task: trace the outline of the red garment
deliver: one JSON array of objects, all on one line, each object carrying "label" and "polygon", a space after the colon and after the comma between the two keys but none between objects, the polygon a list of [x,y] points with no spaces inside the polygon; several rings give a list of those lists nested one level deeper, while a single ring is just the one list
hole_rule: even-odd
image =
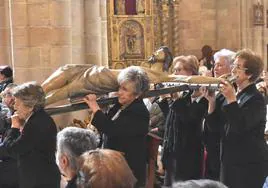
[{"label": "red garment", "polygon": [[125,0],[125,9],[126,15],[133,15],[137,14],[136,11],[136,0]]},{"label": "red garment", "polygon": [[202,177],[205,177],[206,175],[206,167],[207,155],[207,151],[205,146],[204,148],[203,156],[202,167]]}]

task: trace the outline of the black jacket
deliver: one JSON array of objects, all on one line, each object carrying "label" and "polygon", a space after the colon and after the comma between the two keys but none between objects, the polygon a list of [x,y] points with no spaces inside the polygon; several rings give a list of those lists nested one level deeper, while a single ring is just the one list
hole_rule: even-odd
[{"label": "black jacket", "polygon": [[[205,167],[206,172],[205,173],[205,178],[216,180],[218,181],[220,177],[220,145],[221,135],[222,131],[214,129],[210,129],[210,127],[205,120],[204,124],[203,137],[203,141],[206,148],[207,154],[206,162]],[[220,108],[225,100],[225,97],[220,93],[219,92],[216,96],[216,108],[222,109]],[[224,118],[223,116],[219,116],[218,118],[217,125],[213,125],[213,127],[220,127],[222,126],[217,126],[219,121],[220,122],[221,122],[220,118]]]},{"label": "black jacket", "polygon": [[0,148],[0,157],[7,154],[14,157],[17,157],[18,163],[19,176],[19,180],[20,188],[51,187],[56,188],[60,186],[60,176],[58,168],[55,162],[56,138],[57,131],[56,126],[52,118],[43,110],[36,111],[32,115],[26,123],[21,133],[20,133],[19,129],[11,128],[8,132],[3,144]]},{"label": "black jacket", "polygon": [[264,139],[264,133],[266,118],[266,105],[263,97],[254,84],[251,84],[243,90],[237,95],[237,101],[229,104],[225,101],[221,108],[216,108],[214,112],[207,117],[207,122],[211,129],[215,129],[221,131],[222,138],[221,139],[221,158],[223,170],[222,182],[231,188],[240,188],[261,187],[268,172],[268,147]]},{"label": "black jacket", "polygon": [[11,77],[9,78],[8,78],[4,80],[1,82],[0,83],[0,94],[3,90],[4,92],[4,90],[8,84],[13,83],[13,78]]},{"label": "black jacket", "polygon": [[202,123],[204,118],[207,111],[207,101],[204,97],[197,103],[191,101],[191,92],[185,93],[182,98],[177,99],[172,105],[166,122],[166,130],[164,138],[164,142],[163,161],[165,166],[167,166],[171,155],[176,161],[176,174],[175,179],[180,180],[197,179],[201,178],[202,152]]},{"label": "black jacket", "polygon": [[120,108],[120,105],[117,103],[109,112],[107,116],[101,111],[97,111],[91,123],[100,131],[104,133],[107,137],[106,148],[112,149],[123,152],[126,159],[129,165],[138,181],[138,184],[142,184],[145,182],[146,172],[146,137],[148,132],[149,122],[149,113],[146,107],[141,99],[135,99],[129,106],[122,110],[118,118],[114,120],[111,120]]}]

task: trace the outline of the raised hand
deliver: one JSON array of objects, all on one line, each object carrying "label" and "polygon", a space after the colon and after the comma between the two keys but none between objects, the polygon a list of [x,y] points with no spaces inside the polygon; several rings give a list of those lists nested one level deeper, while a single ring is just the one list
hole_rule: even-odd
[{"label": "raised hand", "polygon": [[226,81],[222,81],[220,89],[220,91],[224,96],[226,99],[228,103],[229,104],[235,101],[236,101],[236,94],[235,90],[233,86],[230,82]]},{"label": "raised hand", "polygon": [[97,100],[97,98],[95,94],[89,94],[85,96],[83,100],[87,103],[89,107],[92,111],[94,113],[98,111],[99,109],[100,111],[100,108],[96,100]]},{"label": "raised hand", "polygon": [[209,88],[208,88],[204,86],[205,87],[200,87],[199,91],[200,91],[203,97],[205,97],[208,101],[208,112],[209,114],[213,112],[215,110],[216,98],[215,91],[209,90]]}]

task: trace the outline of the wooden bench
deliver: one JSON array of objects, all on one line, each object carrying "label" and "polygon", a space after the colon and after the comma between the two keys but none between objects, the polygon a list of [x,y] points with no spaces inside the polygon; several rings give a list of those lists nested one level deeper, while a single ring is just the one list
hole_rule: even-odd
[{"label": "wooden bench", "polygon": [[146,188],[154,188],[155,172],[155,167],[157,160],[158,152],[158,148],[162,140],[162,138],[154,134],[150,133],[148,133],[148,137],[147,141],[148,151],[149,160],[148,165],[147,177]]}]

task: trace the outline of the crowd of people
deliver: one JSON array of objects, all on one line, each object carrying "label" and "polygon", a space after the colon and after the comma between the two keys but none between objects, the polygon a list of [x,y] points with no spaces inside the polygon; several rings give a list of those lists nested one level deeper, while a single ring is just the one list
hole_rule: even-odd
[{"label": "crowd of people", "polygon": [[[42,87],[35,82],[29,82],[18,85],[13,83],[12,70],[9,66],[0,67],[0,90],[1,94],[0,131],[1,136],[0,155],[0,188],[57,188],[61,187],[72,188],[146,188],[146,183],[148,156],[148,133],[156,134],[161,140],[161,160],[164,176],[163,187],[203,188],[207,187],[224,188],[248,188],[267,187],[268,165],[268,146],[264,138],[267,112],[267,81],[266,74],[262,77],[264,66],[262,59],[251,50],[245,49],[235,52],[225,49],[220,50],[213,54],[212,50],[208,45],[202,48],[203,56],[201,60],[192,55],[174,57],[173,62],[173,74],[186,76],[199,75],[213,76],[222,79],[218,89],[212,90],[207,86],[153,98],[145,102],[142,97],[145,92],[149,90],[150,86],[148,75],[142,68],[133,66],[123,69],[119,74],[117,79],[119,86],[117,93],[118,101],[104,110],[97,104],[97,96],[93,94],[85,95],[84,100],[92,113],[91,124],[98,130],[98,134],[90,130],[76,127],[67,127],[59,131],[54,121],[45,111],[45,93]],[[165,87],[159,83],[153,88]]]}]

